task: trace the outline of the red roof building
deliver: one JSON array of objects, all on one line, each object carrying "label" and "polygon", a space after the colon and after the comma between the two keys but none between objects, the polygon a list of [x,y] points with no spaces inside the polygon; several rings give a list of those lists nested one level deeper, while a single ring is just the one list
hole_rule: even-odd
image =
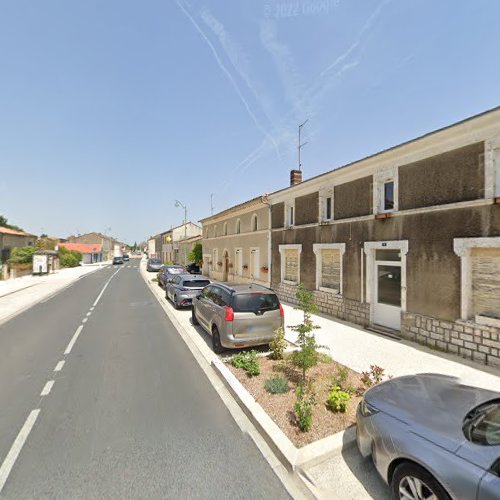
[{"label": "red roof building", "polygon": [[102,246],[101,244],[70,243],[59,243],[58,246],[63,247],[71,251],[76,251],[82,253],[82,264],[91,264],[103,261]]}]

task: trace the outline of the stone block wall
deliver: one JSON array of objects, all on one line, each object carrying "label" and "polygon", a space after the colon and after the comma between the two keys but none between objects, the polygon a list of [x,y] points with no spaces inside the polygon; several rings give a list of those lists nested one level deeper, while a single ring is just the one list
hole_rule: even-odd
[{"label": "stone block wall", "polygon": [[[321,312],[337,318],[364,326],[368,326],[370,319],[370,311],[369,304],[361,303],[354,300],[348,299],[343,296],[331,293],[320,291],[313,291],[314,299],[315,302]],[[298,286],[280,283],[273,286],[273,288],[279,297],[281,301],[293,304],[297,304],[296,293]]]},{"label": "stone block wall", "polygon": [[402,313],[401,335],[410,340],[439,350],[456,354],[461,357],[489,365],[500,366],[500,328],[480,325],[471,321],[458,321],[452,322],[412,313]]}]

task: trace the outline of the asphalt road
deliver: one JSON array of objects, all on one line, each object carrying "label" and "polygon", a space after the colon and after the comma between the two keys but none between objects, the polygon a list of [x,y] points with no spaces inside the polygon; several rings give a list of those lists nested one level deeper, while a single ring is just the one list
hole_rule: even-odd
[{"label": "asphalt road", "polygon": [[[0,489],[3,477],[7,477],[0,498],[10,499],[39,498],[287,498],[287,493],[250,438],[241,431],[142,279],[138,269],[139,262],[134,260],[119,269],[109,267],[85,277],[43,304],[38,304],[0,327],[0,465]],[[95,308],[90,309],[111,277]]]}]

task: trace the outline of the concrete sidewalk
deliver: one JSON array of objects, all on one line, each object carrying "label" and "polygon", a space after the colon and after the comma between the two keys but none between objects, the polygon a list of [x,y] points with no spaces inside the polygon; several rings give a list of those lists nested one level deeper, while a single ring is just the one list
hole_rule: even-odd
[{"label": "concrete sidewalk", "polygon": [[[325,315],[313,315],[313,322],[322,328],[315,331],[317,343],[328,348],[323,350],[332,356],[334,360],[349,367],[354,370],[360,372],[369,370],[370,365],[377,365],[385,369],[386,375],[398,376],[419,373],[440,373],[459,377],[465,383],[498,391],[500,384],[500,369],[486,366],[463,359],[455,355],[443,353],[403,340],[396,340],[364,329],[355,325],[330,318]],[[296,343],[297,335],[289,326],[300,323],[302,318],[302,312],[295,310],[293,306],[284,304],[286,331],[286,339]]]},{"label": "concrete sidewalk", "polygon": [[81,266],[73,268],[62,269],[50,275],[36,276],[31,275],[4,281],[0,281],[0,324],[5,322],[20,313],[39,302],[45,300],[54,295],[80,278],[88,274],[98,271],[106,266],[106,264],[101,265]]}]

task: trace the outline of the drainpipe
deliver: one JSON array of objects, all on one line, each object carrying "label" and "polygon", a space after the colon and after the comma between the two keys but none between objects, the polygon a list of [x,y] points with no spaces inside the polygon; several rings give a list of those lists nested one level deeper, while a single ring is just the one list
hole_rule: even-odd
[{"label": "drainpipe", "polygon": [[268,227],[268,264],[267,262],[268,270],[268,279],[269,287],[271,286],[272,266],[272,206],[268,199],[268,195],[267,193],[261,196],[261,202],[268,206],[269,210]]}]

